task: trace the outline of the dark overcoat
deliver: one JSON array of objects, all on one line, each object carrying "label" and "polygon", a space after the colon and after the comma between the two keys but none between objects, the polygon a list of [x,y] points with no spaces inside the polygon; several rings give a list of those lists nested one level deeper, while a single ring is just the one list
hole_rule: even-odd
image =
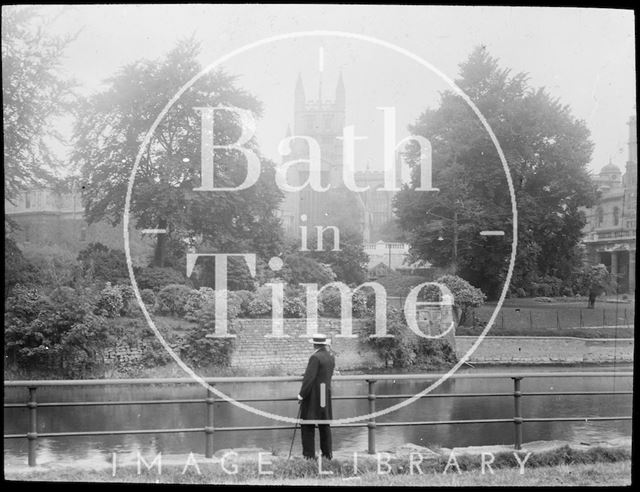
[{"label": "dark overcoat", "polygon": [[[331,379],[333,374],[335,363],[335,359],[332,353],[324,347],[311,354],[305,373],[299,394],[303,399],[301,403],[301,407],[300,418],[307,420],[332,420],[331,389]],[[321,406],[321,384],[325,384],[325,390],[324,407]]]}]

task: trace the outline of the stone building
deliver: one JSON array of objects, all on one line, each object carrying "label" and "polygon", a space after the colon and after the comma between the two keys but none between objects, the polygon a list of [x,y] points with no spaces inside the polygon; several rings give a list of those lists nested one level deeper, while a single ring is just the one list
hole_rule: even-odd
[{"label": "stone building", "polygon": [[[333,101],[324,100],[319,89],[317,100],[309,100],[306,95],[302,79],[299,75],[296,85],[294,99],[294,117],[293,132],[287,130],[287,136],[295,135],[312,137],[318,142],[321,152],[321,173],[323,186],[330,184],[332,189],[343,188],[343,145],[341,139],[345,125],[346,98],[344,82],[341,74],[335,90],[335,96]],[[355,181],[358,186],[369,186],[369,190],[361,193],[352,192],[357,198],[358,210],[354,210],[354,222],[362,229],[364,242],[376,241],[379,227],[393,218],[392,205],[393,192],[378,191],[384,186],[384,175],[382,171],[365,170],[355,172]],[[301,216],[306,216],[304,223],[311,231],[315,225],[327,225],[325,218],[327,211],[329,197],[327,193],[317,192],[307,187],[300,192],[285,193],[285,198],[281,207],[281,216],[285,232],[296,238],[301,222]],[[307,143],[297,138],[292,144],[291,153],[285,156],[287,161],[309,158],[309,151]],[[288,182],[299,185],[308,179],[308,171],[299,164],[289,169]],[[400,161],[399,156],[396,160],[396,178],[400,179]]]},{"label": "stone building", "polygon": [[616,274],[619,293],[635,292],[636,218],[637,196],[637,148],[636,117],[632,116],[628,122],[629,128],[628,158],[624,172],[611,162],[602,168],[599,174],[593,178],[602,194],[596,206],[586,210],[587,222],[583,230],[584,234],[583,242],[590,262],[604,264],[612,274]]},{"label": "stone building", "polygon": [[[46,246],[58,246],[75,255],[92,242],[99,242],[111,248],[123,250],[124,246],[122,225],[113,226],[106,222],[88,224],[84,217],[84,209],[82,205],[80,193],[74,189],[65,192],[53,189],[53,187],[40,187],[27,190],[19,194],[14,204],[5,198],[5,214],[18,226],[11,234],[18,245],[27,244]],[[130,236],[132,258],[135,264],[146,264],[151,245],[148,238],[143,238],[137,231],[132,230]]]}]

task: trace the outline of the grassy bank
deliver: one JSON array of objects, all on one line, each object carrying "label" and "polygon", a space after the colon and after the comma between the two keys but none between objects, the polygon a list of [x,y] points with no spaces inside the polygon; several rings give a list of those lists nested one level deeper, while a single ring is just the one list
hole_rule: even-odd
[{"label": "grassy bank", "polygon": [[[185,468],[186,460],[179,464],[163,465],[161,475],[155,467],[148,471],[143,466],[140,475],[135,466],[120,467],[113,476],[111,469],[85,471],[71,468],[61,469],[17,471],[5,470],[5,478],[11,480],[48,481],[129,482],[202,484],[219,483],[231,484],[256,483],[267,485],[283,484],[330,485],[344,484],[359,485],[406,485],[410,486],[429,485],[531,485],[628,484],[630,480],[630,449],[596,447],[586,450],[577,450],[566,445],[549,451],[531,454],[524,464],[524,473],[512,451],[495,454],[491,467],[493,473],[486,467],[483,475],[480,456],[456,455],[459,473],[455,466],[446,467],[450,457],[444,454],[411,466],[409,457],[393,457],[378,470],[378,462],[374,459],[360,460],[355,474],[352,459],[323,461],[322,468],[323,475],[319,475],[318,464],[298,457],[288,460],[282,457],[265,458],[262,471],[273,473],[260,475],[257,461],[240,462],[235,469],[232,461],[226,464],[227,469],[235,474],[225,472],[218,463],[199,463],[197,469],[193,462]],[[525,458],[525,452],[520,452],[519,457],[522,462]]]},{"label": "grassy bank", "polygon": [[211,477],[199,477],[187,474],[171,479],[146,474],[139,476],[131,474],[127,477],[111,477],[108,473],[98,474],[90,474],[79,472],[70,472],[22,475],[5,474],[5,478],[9,480],[61,481],[66,482],[114,482],[206,484],[216,483],[258,485],[328,486],[444,486],[588,486],[600,485],[605,486],[622,486],[631,484],[631,461],[627,461],[610,464],[562,465],[527,470],[521,475],[517,469],[501,469],[492,474],[487,471],[484,475],[478,472],[446,473],[426,473],[422,475],[379,475],[369,472],[356,478],[336,477],[284,479],[274,478],[265,478],[217,482]]},{"label": "grassy bank", "polygon": [[[542,337],[570,337],[594,339],[617,339],[634,338],[634,328],[599,328],[595,327],[591,328],[586,327],[582,328],[532,328],[506,324],[502,326],[498,318],[497,322],[488,333],[488,336],[519,336]],[[477,336],[481,334],[485,326],[461,326],[456,329],[456,336]]]},{"label": "grassy bank", "polygon": [[[554,302],[538,302],[533,299],[516,298],[505,300],[497,317],[491,332],[494,335],[520,335],[547,336],[576,336],[592,338],[609,338],[618,337],[633,337],[633,330],[624,328],[603,328],[634,324],[635,306],[634,302],[620,303],[597,302],[594,309],[587,309],[585,301],[554,300]],[[496,307],[496,303],[488,303],[474,310],[476,319],[482,324],[487,323]],[[462,335],[460,326],[457,333]]]}]

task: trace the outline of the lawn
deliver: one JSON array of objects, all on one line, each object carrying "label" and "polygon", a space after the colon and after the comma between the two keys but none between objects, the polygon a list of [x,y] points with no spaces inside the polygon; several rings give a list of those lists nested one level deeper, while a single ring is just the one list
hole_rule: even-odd
[{"label": "lawn", "polygon": [[[633,302],[621,303],[598,301],[594,309],[588,309],[585,301],[575,301],[555,300],[551,302],[538,302],[533,299],[516,298],[505,300],[490,332],[493,335],[572,336],[590,338],[622,338],[633,337],[633,328],[625,327],[634,323],[635,306]],[[474,315],[483,327],[486,324],[496,307],[496,303],[492,302],[475,309]],[[481,327],[462,326],[456,332],[460,335],[475,335],[481,331]],[[471,325],[471,318],[467,324]]]},{"label": "lawn", "polygon": [[[333,485],[442,486],[479,485],[510,486],[543,485],[628,485],[630,481],[630,451],[625,449],[595,448],[584,451],[575,450],[566,446],[553,450],[531,455],[525,462],[523,474],[512,453],[500,453],[494,456],[492,467],[493,474],[487,467],[483,474],[479,456],[458,456],[455,460],[459,469],[446,465],[449,458],[443,456],[434,461],[430,460],[421,463],[419,467],[409,465],[408,458],[391,459],[388,466],[380,468],[375,460],[359,461],[358,470],[355,475],[351,460],[342,461],[337,459],[322,464],[323,475],[319,474],[317,464],[297,457],[289,460],[283,457],[270,457],[262,470],[271,474],[260,474],[256,461],[239,463],[235,473],[223,472],[220,465],[201,463],[197,468],[192,464],[188,467],[182,464],[163,464],[161,473],[155,468],[147,470],[143,467],[139,473],[134,466],[118,469],[114,475],[110,469],[94,470],[83,470],[75,468],[5,471],[5,479],[27,481],[178,483],[185,484],[209,484],[314,485],[328,486]],[[229,463],[227,470],[234,468]]]}]

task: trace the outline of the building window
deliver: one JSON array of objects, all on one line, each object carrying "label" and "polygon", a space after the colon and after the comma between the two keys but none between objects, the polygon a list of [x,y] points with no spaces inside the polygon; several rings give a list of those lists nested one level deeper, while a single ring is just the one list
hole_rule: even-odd
[{"label": "building window", "polygon": [[613,210],[613,222],[615,226],[619,225],[619,224],[620,216],[619,218],[620,213],[620,209],[616,206]]},{"label": "building window", "polygon": [[602,208],[600,207],[599,206],[596,212],[597,222],[597,226],[601,226],[603,224],[604,218],[604,213]]},{"label": "building window", "polygon": [[30,209],[31,207],[31,197],[29,192],[25,193],[25,207],[26,209]]}]

